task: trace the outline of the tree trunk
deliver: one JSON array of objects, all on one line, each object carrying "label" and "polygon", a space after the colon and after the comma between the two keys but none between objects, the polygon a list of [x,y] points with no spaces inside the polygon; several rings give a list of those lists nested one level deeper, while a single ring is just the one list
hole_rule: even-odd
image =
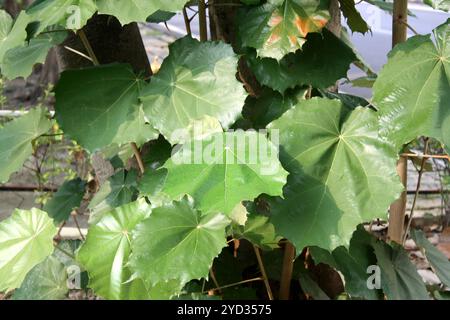
[{"label": "tree trunk", "polygon": [[[209,12],[211,36],[213,40],[221,40],[232,45],[236,52],[240,49],[236,47],[237,34],[237,28],[236,17],[239,6],[223,5],[219,5],[225,3],[234,3],[239,4],[240,0],[214,0],[209,2]],[[262,89],[246,62],[244,58],[241,58],[238,65],[239,77],[244,84],[247,91],[251,96],[258,97],[261,93]]]},{"label": "tree trunk", "polygon": [[[152,74],[150,65],[137,24],[133,23],[123,26],[119,22],[116,18],[108,15],[96,15],[89,20],[83,30],[100,64],[107,64],[116,62],[121,63],[129,63],[132,67],[136,74],[140,74],[147,77]],[[92,62],[81,56],[66,49],[65,47],[69,47],[87,55],[87,52],[78,35],[73,33],[57,48],[59,64],[62,70],[75,69],[92,66]]]}]

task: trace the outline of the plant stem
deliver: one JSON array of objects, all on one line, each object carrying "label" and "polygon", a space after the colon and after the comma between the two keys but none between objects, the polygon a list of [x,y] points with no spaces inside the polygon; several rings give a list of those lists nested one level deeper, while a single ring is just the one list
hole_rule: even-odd
[{"label": "plant stem", "polygon": [[76,259],[75,256],[63,249],[59,247],[57,243],[55,241],[53,244],[55,248],[56,249],[58,250],[70,258],[74,260]]},{"label": "plant stem", "polygon": [[68,46],[64,46],[65,49],[79,55],[80,56],[90,61],[91,62],[93,62],[92,58],[79,51]]},{"label": "plant stem", "polygon": [[290,296],[290,288],[292,277],[294,263],[295,257],[295,249],[294,245],[290,242],[286,242],[284,249],[284,256],[281,277],[280,283],[279,300],[288,300]]},{"label": "plant stem", "polygon": [[59,228],[57,233],[56,238],[60,239],[58,241],[60,240],[61,236],[61,234],[60,236],[62,230],[66,224],[66,221],[64,221]]},{"label": "plant stem", "polygon": [[141,172],[141,174],[144,174],[145,170],[145,168],[142,157],[141,156],[140,152],[136,144],[137,143],[132,142],[131,144],[133,151],[134,154],[136,158],[139,168]]},{"label": "plant stem", "polygon": [[253,245],[254,249],[257,259],[259,267],[260,270],[263,277],[263,279],[266,289],[269,299],[270,300],[274,300],[272,291],[270,286],[265,268],[263,262],[260,252],[260,250],[257,246]]},{"label": "plant stem", "polygon": [[[212,267],[210,269],[210,274],[212,281],[213,279],[214,285],[217,287],[215,288],[220,288],[220,286],[218,282]],[[220,289],[216,290],[220,292],[218,293],[221,293],[221,290]]]},{"label": "plant stem", "polygon": [[[414,197],[409,217],[408,223],[403,236],[403,242],[402,240],[403,245],[405,244],[411,225],[414,214],[414,211],[419,194],[421,182],[424,170],[425,165],[427,158],[422,158],[421,163],[420,169],[418,173],[418,178]],[[428,153],[429,143],[429,138],[425,138],[424,154]]]},{"label": "plant stem", "polygon": [[424,158],[429,159],[427,158],[436,159],[442,159],[449,160],[450,162],[450,156],[448,155],[433,155],[425,154],[421,155],[421,154],[408,153],[404,153],[400,156],[411,158]]},{"label": "plant stem", "polygon": [[97,65],[101,65],[100,64],[89,42],[85,33],[81,28],[78,32],[77,32],[84,46],[88,53],[88,54],[92,60],[93,64],[97,66]]},{"label": "plant stem", "polygon": [[85,240],[85,238],[81,230],[80,226],[78,222],[77,216],[77,212],[75,210],[72,215],[72,217],[74,221],[78,231],[83,241]]},{"label": "plant stem", "polygon": [[199,0],[198,3],[199,22],[200,36],[200,41],[205,42],[203,41],[207,41],[208,36],[207,31],[207,26],[206,7],[205,0]]},{"label": "plant stem", "polygon": [[411,30],[415,35],[419,35],[419,34],[411,25],[406,22],[401,20],[401,23],[405,24],[407,28]]},{"label": "plant stem", "polygon": [[247,283],[252,282],[264,280],[264,278],[262,277],[256,277],[258,278],[254,278],[245,280],[230,284],[215,288],[207,290],[208,291],[203,290],[202,293],[206,293],[210,291],[216,291],[224,289],[231,287],[236,286]]},{"label": "plant stem", "polygon": [[192,36],[191,25],[190,27],[190,22],[187,12],[186,7],[184,7],[183,10],[183,14],[185,25],[186,31],[189,36]]}]

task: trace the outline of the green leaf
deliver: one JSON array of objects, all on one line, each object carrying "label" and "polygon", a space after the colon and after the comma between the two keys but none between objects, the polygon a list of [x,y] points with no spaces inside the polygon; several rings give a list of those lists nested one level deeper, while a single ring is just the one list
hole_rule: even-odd
[{"label": "green leaf", "polygon": [[241,12],[239,20],[239,33],[241,38],[242,46],[256,48],[258,57],[267,57],[281,60],[286,54],[295,52],[302,47],[306,40],[306,36],[312,32],[319,32],[327,23],[330,17],[328,10],[329,0],[312,0],[308,1],[296,0],[269,0],[267,4],[260,6]]},{"label": "green leaf", "polygon": [[47,212],[52,219],[58,224],[62,222],[67,220],[70,216],[71,212],[76,208],[80,206],[82,200],[85,193],[86,182],[80,179],[81,178],[77,178],[72,180],[64,182],[64,184],[60,187],[56,193],[45,205],[43,210]]},{"label": "green leaf", "polygon": [[282,188],[286,181],[287,172],[281,166],[278,159],[278,151],[275,147],[263,134],[252,131],[240,131],[215,134],[208,139],[191,141],[182,146],[164,166],[168,171],[166,182],[162,191],[174,199],[178,199],[187,193],[195,199],[196,207],[206,214],[212,212],[220,212],[229,215],[238,203],[244,200],[252,200],[262,193],[276,196],[282,194]]},{"label": "green leaf", "polygon": [[264,250],[271,250],[278,247],[278,243],[281,239],[281,237],[277,236],[273,224],[269,221],[269,217],[261,215],[255,214],[249,214],[245,226],[240,226],[232,231],[235,239],[241,238],[246,239],[254,244]]},{"label": "green leaf", "polygon": [[187,0],[154,0],[150,1],[146,0],[130,0],[126,1],[120,0],[97,0],[97,4],[99,13],[112,15],[116,16],[123,25],[132,22],[145,22],[149,16],[160,10],[174,12],[181,10],[184,6]]},{"label": "green leaf", "polygon": [[242,0],[240,1],[246,5],[256,5],[260,3],[262,1],[260,0]]},{"label": "green leaf", "polygon": [[376,254],[378,265],[381,270],[381,285],[386,297],[390,300],[429,300],[429,295],[423,282],[415,267],[411,262],[407,251],[400,245],[394,242],[390,245],[381,241],[377,241],[373,246]]},{"label": "green leaf", "polygon": [[370,28],[362,17],[359,12],[356,8],[355,1],[353,0],[339,0],[341,10],[344,16],[347,20],[348,25],[353,32],[359,32],[363,34],[370,30]]},{"label": "green leaf", "polygon": [[304,99],[307,89],[298,89],[287,92],[283,95],[269,88],[264,87],[260,96],[259,97],[249,96],[246,100],[242,113],[243,117],[249,121],[253,129],[264,129],[269,123],[278,118],[285,112],[295,105],[300,99]]},{"label": "green leaf", "polygon": [[131,141],[136,143],[139,147],[147,142],[158,138],[159,134],[147,121],[144,113],[142,105],[140,105],[139,108],[135,109],[132,115],[128,117],[127,121],[122,124],[118,130],[117,137],[114,141],[120,143],[124,141]]},{"label": "green leaf", "polygon": [[447,257],[441,252],[432,244],[428,240],[422,231],[418,230],[411,230],[411,236],[418,247],[422,249],[428,261],[439,278],[445,286],[450,287],[450,263]]},{"label": "green leaf", "polygon": [[[127,265],[131,251],[130,242],[132,232],[137,224],[149,216],[151,209],[144,201],[138,201],[114,209],[103,216],[99,222],[89,228],[86,240],[78,252],[77,259],[89,273],[89,287],[93,289],[97,295],[102,296],[103,298],[116,300],[136,298],[147,299],[148,295],[140,279],[136,279],[129,281],[131,277],[131,273]],[[141,291],[140,295],[137,294]]]},{"label": "green leaf", "polygon": [[[139,111],[138,98],[140,88],[143,82],[135,76],[130,66],[123,64],[113,64],[63,72],[55,89],[56,103],[55,108],[57,120],[66,134],[91,152],[114,143],[119,144],[144,140],[142,127],[143,123],[142,115]],[[156,138],[154,132],[150,130],[148,140]],[[140,124],[133,129],[136,123]]]},{"label": "green leaf", "polygon": [[369,76],[376,77],[376,73],[363,57],[361,55],[353,43],[352,39],[347,30],[345,27],[342,27],[341,30],[339,37],[348,47],[352,49],[354,54],[355,54],[357,61],[353,61],[354,65],[360,69],[364,72]]},{"label": "green leaf", "polygon": [[27,274],[33,267],[40,263],[53,252],[53,237],[57,234],[57,229],[53,223],[53,220],[43,211],[34,208],[30,210],[23,210],[17,209],[13,212],[12,216],[0,223],[0,292],[5,291],[9,291],[19,287]]},{"label": "green leaf", "polygon": [[147,18],[146,21],[152,23],[158,23],[165,22],[169,20],[176,15],[176,13],[165,11],[158,10]]},{"label": "green leaf", "polygon": [[15,290],[13,297],[14,300],[61,300],[67,297],[69,289],[67,285],[67,275],[64,264],[62,264],[55,256],[50,256],[45,260],[37,265],[28,273],[19,289]]},{"label": "green leaf", "polygon": [[82,28],[98,9],[94,0],[39,0],[32,3],[26,11],[32,21],[40,22],[37,31],[35,32],[40,33],[50,26],[55,25],[62,25],[67,29],[77,30]]},{"label": "green leaf", "polygon": [[27,37],[26,27],[30,21],[30,19],[23,10],[17,18],[13,24],[12,19],[9,14],[2,10],[0,10],[0,62],[2,62],[4,58],[5,53],[10,49],[24,44]]},{"label": "green leaf", "polygon": [[379,290],[367,288],[367,280],[370,274],[367,271],[369,266],[376,265],[377,260],[372,246],[377,239],[365,231],[363,226],[359,226],[353,234],[353,236],[350,242],[350,246],[348,250],[342,246],[337,248],[331,253],[335,262],[335,268],[342,272],[345,278],[345,288],[347,293],[351,296],[357,298],[362,298],[370,300],[377,300],[380,298],[380,294]]},{"label": "green leaf", "polygon": [[272,220],[278,233],[292,241],[299,251],[306,246],[317,246],[331,250],[341,245],[348,245],[351,236],[357,225],[364,221],[386,216],[389,205],[396,199],[403,188],[396,173],[396,163],[397,157],[392,146],[380,138],[376,112],[366,108],[359,107],[353,110],[349,109],[338,100],[331,100],[320,98],[300,101],[296,107],[286,112],[282,117],[270,124],[269,129],[280,129],[281,161],[283,165],[291,174],[283,191],[285,199],[273,199],[271,204]]},{"label": "green leaf", "polygon": [[309,271],[303,268],[299,274],[299,282],[303,292],[314,299],[315,300],[331,300],[328,296],[312,278]]},{"label": "green leaf", "polygon": [[428,5],[432,7],[434,9],[440,10],[448,12],[450,9],[450,1],[448,0],[424,0],[423,2]]},{"label": "green leaf", "polygon": [[8,35],[13,25],[13,20],[10,14],[4,10],[0,10],[0,40],[3,41]]},{"label": "green leaf", "polygon": [[18,77],[27,78],[32,72],[33,66],[38,63],[44,63],[49,50],[54,46],[59,44],[64,41],[64,40],[67,35],[65,32],[59,32],[57,33],[51,33],[38,36],[37,38],[31,39],[29,43],[18,46],[7,51],[1,64],[2,74],[9,79],[14,79]]},{"label": "green leaf", "polygon": [[287,89],[303,85],[310,85],[316,88],[325,88],[335,85],[336,81],[347,76],[347,72],[352,62],[357,60],[356,55],[350,47],[328,30],[323,30],[322,34],[313,33],[307,36],[308,40],[301,51],[286,56],[279,62],[274,59],[259,59],[251,55],[247,55],[247,60],[251,69],[260,83],[269,87],[282,93]]},{"label": "green leaf", "polygon": [[380,109],[380,119],[382,132],[387,138],[395,143],[398,149],[420,136],[429,136],[439,140],[445,144],[448,152],[450,152],[450,108],[448,102],[450,98],[450,48],[448,44],[450,40],[450,20],[433,31],[436,39],[435,45],[429,36],[414,36],[404,43],[397,45],[389,55],[388,63],[382,69],[373,87],[374,91],[373,105]]},{"label": "green leaf", "polygon": [[203,119],[207,116],[215,118],[220,121],[222,127],[226,129],[236,120],[240,113],[246,97],[243,85],[236,80],[237,64],[238,59],[230,45],[220,42],[199,42],[189,37],[185,37],[170,45],[170,56],[165,59],[159,72],[151,78],[151,83],[144,88],[141,97],[144,104],[144,112],[154,127],[162,133],[172,144],[185,142],[183,132],[187,130],[194,121]]},{"label": "green leaf", "polygon": [[32,153],[32,141],[48,131],[51,127],[51,123],[46,116],[47,111],[40,107],[30,110],[28,113],[5,124],[3,128],[0,128],[0,183],[8,181],[10,175],[20,169],[25,161]]},{"label": "green leaf", "polygon": [[136,200],[137,192],[137,170],[132,170],[128,171],[123,170],[119,170],[102,185],[89,204],[89,209],[92,210],[90,215],[89,222],[90,224],[94,224],[98,222],[105,212],[111,211],[113,208],[118,207]]},{"label": "green leaf", "polygon": [[150,217],[137,226],[132,236],[132,254],[130,262],[130,267],[137,276],[143,279],[148,286],[176,279],[184,284],[193,279],[207,278],[214,259],[226,245],[225,229],[230,221],[221,214],[202,215],[200,211],[193,209],[186,197],[179,202],[174,202],[169,205],[154,209]]},{"label": "green leaf", "polygon": [[147,197],[151,203],[153,207],[158,207],[163,204],[171,201],[167,195],[161,192],[164,187],[167,175],[167,169],[161,169],[159,170],[147,169],[138,184],[138,188],[141,196]]},{"label": "green leaf", "polygon": [[365,99],[361,97],[348,94],[338,93],[333,92],[331,91],[327,91],[319,90],[323,97],[325,97],[331,99],[337,99],[341,101],[345,106],[351,109],[355,109],[359,106],[361,106],[365,107],[370,106],[370,103]]}]

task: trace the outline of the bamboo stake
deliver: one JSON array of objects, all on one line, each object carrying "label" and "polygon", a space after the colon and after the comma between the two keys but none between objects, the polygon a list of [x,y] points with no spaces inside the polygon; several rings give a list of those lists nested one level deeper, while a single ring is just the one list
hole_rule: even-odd
[{"label": "bamboo stake", "polygon": [[198,3],[199,24],[200,34],[200,41],[207,41],[208,35],[207,30],[207,26],[206,7],[205,0],[199,0]]},{"label": "bamboo stake", "polygon": [[286,242],[284,250],[284,256],[280,283],[279,300],[288,300],[290,296],[290,288],[293,270],[295,255],[295,248],[293,244],[289,242]]},{"label": "bamboo stake", "polygon": [[[391,205],[389,218],[388,239],[389,239],[398,243],[402,243],[406,206],[407,195],[406,191],[407,179],[407,157],[401,157],[397,165],[397,171],[404,186],[405,186],[405,190],[399,199]],[[399,43],[406,41],[407,37],[407,6],[408,4],[407,0],[394,0],[393,17],[393,21],[392,28],[393,32],[392,37],[392,45],[393,47]]]}]

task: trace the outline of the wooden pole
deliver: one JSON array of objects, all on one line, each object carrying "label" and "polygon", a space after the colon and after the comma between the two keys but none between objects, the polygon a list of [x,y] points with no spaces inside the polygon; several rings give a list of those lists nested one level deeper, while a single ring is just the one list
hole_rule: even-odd
[{"label": "wooden pole", "polygon": [[295,255],[295,248],[293,244],[289,242],[286,242],[284,250],[284,256],[280,284],[279,296],[279,300],[289,300],[290,294],[290,289],[292,277],[294,263]]},{"label": "wooden pole", "polygon": [[[404,231],[404,226],[406,206],[407,196],[406,190],[407,180],[407,157],[401,157],[397,165],[397,171],[404,186],[405,186],[405,190],[399,199],[391,205],[390,210],[388,234],[388,239],[401,244]],[[399,43],[406,41],[407,37],[407,7],[408,3],[407,0],[394,0],[392,34],[392,48]]]},{"label": "wooden pole", "polygon": [[207,28],[207,24],[206,7],[205,0],[199,0],[198,3],[199,26],[200,35],[200,39],[202,42],[207,41],[208,35]]},{"label": "wooden pole", "polygon": [[403,234],[404,230],[405,217],[407,197],[406,187],[407,181],[407,157],[401,157],[398,162],[397,167],[397,171],[400,177],[402,183],[405,187],[405,191],[401,193],[401,197],[392,204],[390,208],[389,222],[388,233],[388,240],[394,241],[398,243],[402,243]]}]

